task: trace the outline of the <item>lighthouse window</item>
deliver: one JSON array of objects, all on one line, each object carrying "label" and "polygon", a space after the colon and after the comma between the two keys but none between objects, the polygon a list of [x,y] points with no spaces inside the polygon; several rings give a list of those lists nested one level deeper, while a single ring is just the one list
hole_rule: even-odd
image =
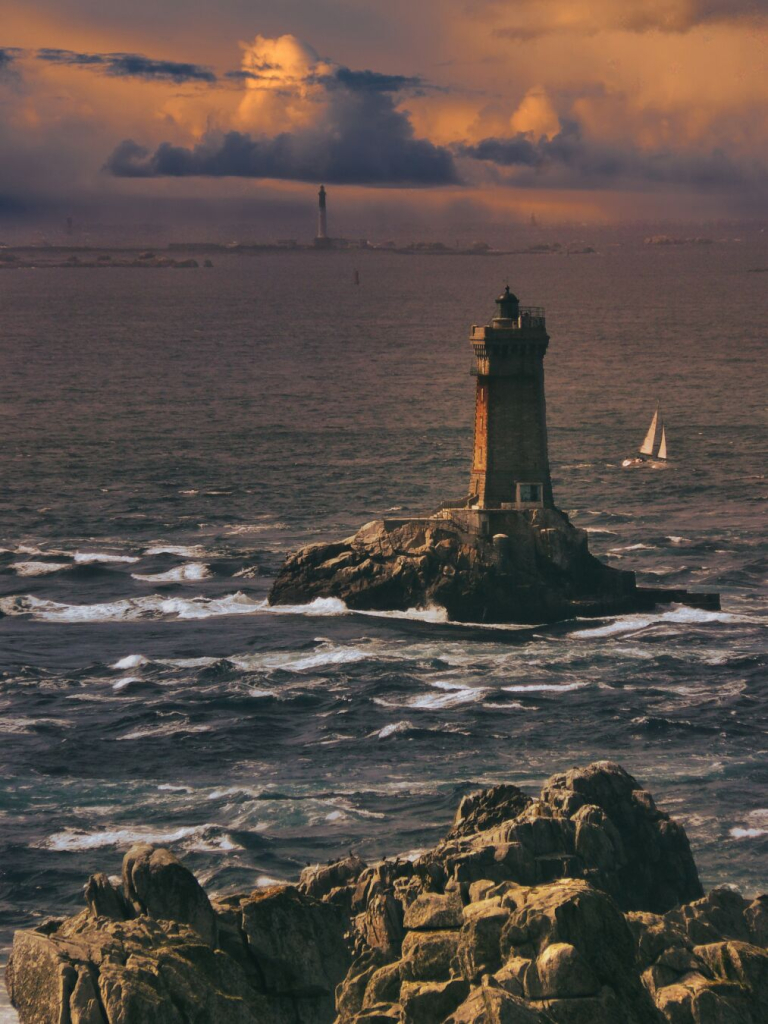
[{"label": "lighthouse window", "polygon": [[537,483],[525,483],[518,485],[518,501],[522,503],[537,503],[541,502],[541,485]]}]

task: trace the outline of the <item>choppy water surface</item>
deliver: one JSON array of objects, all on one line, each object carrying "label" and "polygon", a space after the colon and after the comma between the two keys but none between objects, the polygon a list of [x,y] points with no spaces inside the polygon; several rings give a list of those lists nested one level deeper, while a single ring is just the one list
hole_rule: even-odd
[{"label": "choppy water surface", "polygon": [[[221,257],[207,272],[17,271],[0,277],[2,443],[0,452],[0,659],[2,946],[14,928],[80,906],[82,882],[96,868],[116,873],[125,847],[138,837],[172,846],[214,891],[295,875],[305,863],[356,850],[366,857],[416,849],[437,839],[462,794],[478,785],[509,779],[533,790],[552,772],[599,757],[619,759],[686,823],[705,882],[733,881],[750,893],[764,885],[768,839],[764,575],[767,561],[764,402],[768,275],[747,272],[768,263],[762,236],[697,248],[650,249],[631,236],[604,236],[600,255],[574,257],[440,258],[339,254]],[[387,510],[420,511],[465,489],[473,398],[467,327],[492,313],[494,295],[507,278],[525,302],[545,304],[552,341],[546,361],[551,449],[557,501],[591,532],[592,549],[617,566],[636,568],[643,582],[722,591],[721,614],[674,607],[657,614],[509,629],[446,625],[437,610],[405,617],[349,614],[338,601],[270,611],[264,599],[285,551],[314,540],[344,535]],[[620,469],[645,432],[657,396],[663,404],[673,464],[664,471]]]}]

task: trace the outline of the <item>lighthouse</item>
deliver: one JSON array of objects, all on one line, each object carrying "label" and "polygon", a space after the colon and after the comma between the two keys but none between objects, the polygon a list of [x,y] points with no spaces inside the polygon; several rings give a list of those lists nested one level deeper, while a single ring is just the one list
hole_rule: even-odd
[{"label": "lighthouse", "polygon": [[318,193],[318,221],[317,234],[314,240],[314,246],[321,248],[326,248],[330,246],[331,242],[327,235],[326,193],[324,185],[321,185]]},{"label": "lighthouse", "polygon": [[522,510],[554,506],[548,455],[543,361],[549,341],[543,308],[522,306],[508,286],[496,300],[497,312],[489,324],[471,327],[470,341],[475,359],[471,373],[476,376],[475,428],[468,505],[478,509],[499,509]]}]

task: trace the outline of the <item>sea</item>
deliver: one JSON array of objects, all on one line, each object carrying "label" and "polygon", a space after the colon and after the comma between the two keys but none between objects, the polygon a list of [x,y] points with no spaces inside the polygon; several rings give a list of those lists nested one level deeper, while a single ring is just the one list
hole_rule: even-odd
[{"label": "sea", "polygon": [[[354,852],[369,859],[425,849],[446,832],[460,797],[478,787],[511,781],[533,794],[551,774],[601,758],[622,763],[687,830],[705,887],[728,883],[751,895],[768,888],[766,399],[768,233],[715,227],[712,244],[647,245],[642,230],[565,230],[566,241],[586,239],[597,252],[469,256],[354,252],[217,252],[210,269],[33,268],[0,272],[0,762],[0,950],[6,959],[14,930],[78,911],[89,872],[119,873],[123,852],[138,839],[171,848],[214,894],[296,879],[303,866]],[[613,566],[636,571],[641,584],[721,592],[721,612],[672,605],[652,613],[504,628],[447,622],[440,607],[395,614],[353,614],[337,599],[271,609],[267,591],[286,554],[304,544],[345,537],[378,516],[423,512],[467,491],[474,400],[469,328],[492,317],[495,297],[508,282],[524,304],[544,305],[551,342],[546,358],[549,440],[556,502],[588,534],[592,551]],[[643,439],[658,401],[671,455],[667,466],[621,467]]]}]

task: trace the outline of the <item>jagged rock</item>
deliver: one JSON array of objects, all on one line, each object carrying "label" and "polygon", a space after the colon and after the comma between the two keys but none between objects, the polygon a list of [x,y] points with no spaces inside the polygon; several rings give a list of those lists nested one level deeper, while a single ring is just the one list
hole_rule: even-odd
[{"label": "jagged rock", "polygon": [[188,924],[209,944],[215,944],[216,934],[216,924],[215,915],[207,896],[195,878],[168,849],[154,849],[146,843],[139,843],[130,848],[123,861],[123,883],[125,899],[133,908],[135,914],[146,914],[161,920],[172,920]]},{"label": "jagged rock", "polygon": [[453,890],[442,895],[428,892],[418,895],[414,901],[406,908],[403,923],[404,927],[411,930],[426,930],[460,928],[463,922],[463,907],[461,897],[457,890]]},{"label": "jagged rock", "polygon": [[24,1024],[331,1024],[336,1011],[338,1024],[764,1024],[768,999],[768,898],[749,901],[725,887],[703,896],[685,834],[624,769],[606,761],[552,776],[536,800],[507,785],[465,798],[446,839],[415,861],[391,860],[368,866],[352,854],[335,863],[305,870],[298,886],[284,885],[209,900],[193,876],[168,851],[139,844],[124,857],[122,892],[103,875],[92,876],[85,890],[87,908],[71,919],[49,919],[36,930],[17,932],[7,972],[7,988]]},{"label": "jagged rock", "polygon": [[102,873],[98,873],[90,877],[84,889],[84,894],[88,908],[96,916],[103,916],[117,921],[126,919],[132,916],[132,908],[121,891],[114,887],[107,876]]},{"label": "jagged rock", "polygon": [[469,985],[464,979],[456,978],[441,982],[431,982],[423,983],[405,982],[402,987],[400,997],[403,1024],[433,1024],[438,1021],[443,1021],[454,1011],[469,993]]},{"label": "jagged rock", "polygon": [[512,785],[499,785],[465,796],[462,800],[456,813],[452,827],[446,838],[448,840],[470,835],[487,830],[517,816],[532,802],[530,797],[517,787]]},{"label": "jagged rock", "polygon": [[587,533],[573,526],[559,509],[546,507],[526,510],[495,511],[486,515],[468,508],[451,509],[421,518],[372,521],[344,541],[308,545],[287,558],[269,594],[271,604],[301,604],[320,597],[343,599],[349,608],[359,610],[398,610],[435,605],[445,608],[449,618],[458,621],[530,623],[643,610],[674,601],[718,608],[717,595],[692,595],[684,591],[637,589],[633,573],[606,566],[589,553]]},{"label": "jagged rock", "polygon": [[445,1024],[551,1024],[550,1018],[501,988],[485,985],[474,989],[472,993],[445,1022]]}]

